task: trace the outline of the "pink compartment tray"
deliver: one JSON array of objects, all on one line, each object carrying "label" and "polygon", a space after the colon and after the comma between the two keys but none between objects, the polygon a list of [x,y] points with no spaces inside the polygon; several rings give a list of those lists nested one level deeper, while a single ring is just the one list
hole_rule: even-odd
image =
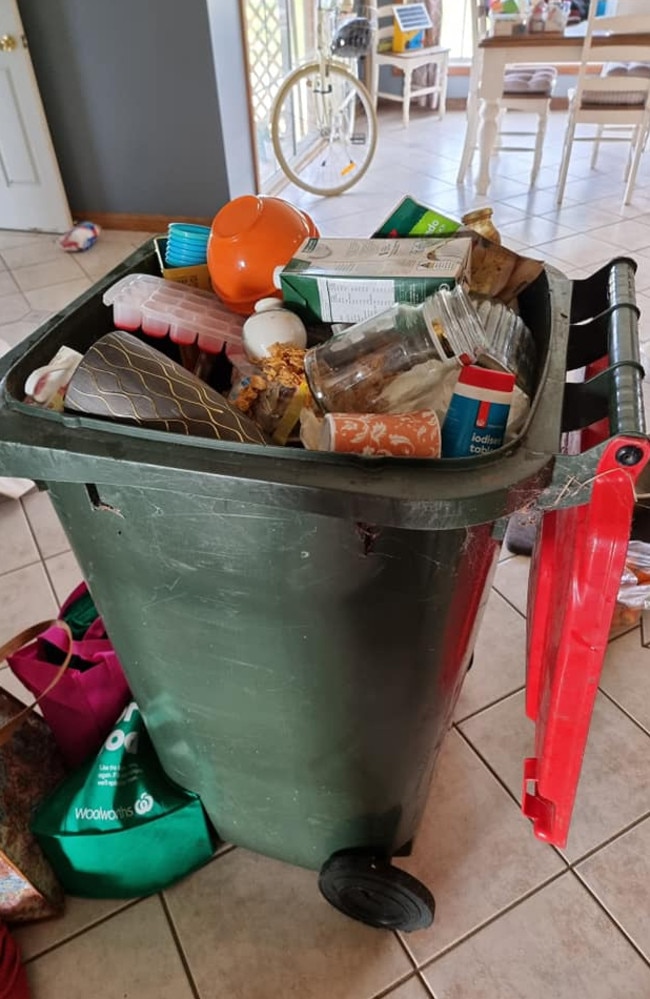
[{"label": "pink compartment tray", "polygon": [[217,354],[222,348],[223,343],[241,345],[244,317],[231,312],[213,293],[189,288],[161,278],[144,274],[130,274],[114,284],[103,296],[104,305],[113,306],[113,318],[116,330],[133,331],[141,328],[144,334],[159,338],[169,335],[171,340],[180,344],[197,344],[201,350]]}]

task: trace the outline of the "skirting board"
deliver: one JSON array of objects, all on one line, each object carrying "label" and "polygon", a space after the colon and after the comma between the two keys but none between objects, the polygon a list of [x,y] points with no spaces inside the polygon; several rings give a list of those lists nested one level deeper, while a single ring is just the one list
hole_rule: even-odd
[{"label": "skirting board", "polygon": [[[446,104],[447,110],[456,111],[465,110],[467,102],[465,97],[447,97]],[[568,110],[568,101],[566,97],[559,96],[551,98],[551,110]],[[430,109],[419,109],[416,95],[414,95],[412,101],[412,110],[417,114],[419,110],[424,114],[428,113]],[[383,101],[380,97],[379,102],[380,107],[388,107],[389,101]]]},{"label": "skirting board", "polygon": [[141,214],[83,211],[73,210],[73,217],[77,220],[88,220],[96,223],[105,229],[142,231],[156,233],[165,231],[170,222],[185,222],[203,225],[211,225],[213,217],[195,217],[179,215],[171,216],[159,214]]}]

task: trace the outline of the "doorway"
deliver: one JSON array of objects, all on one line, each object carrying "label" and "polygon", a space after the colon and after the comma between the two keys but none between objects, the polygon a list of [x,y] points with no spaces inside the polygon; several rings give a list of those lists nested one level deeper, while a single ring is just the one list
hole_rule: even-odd
[{"label": "doorway", "polygon": [[274,97],[284,77],[297,65],[305,60],[315,45],[315,4],[298,0],[241,0],[242,6],[247,57],[250,110],[252,120],[258,189],[262,192],[270,190],[281,177],[274,154],[270,134],[270,116]]}]

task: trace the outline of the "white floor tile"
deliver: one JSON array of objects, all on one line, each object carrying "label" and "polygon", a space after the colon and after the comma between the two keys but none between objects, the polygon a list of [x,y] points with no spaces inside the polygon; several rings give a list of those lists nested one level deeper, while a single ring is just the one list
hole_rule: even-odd
[{"label": "white floor tile", "polygon": [[12,347],[20,343],[34,331],[34,326],[29,322],[20,321],[4,324],[0,322],[0,339]]},{"label": "white floor tile", "polygon": [[0,575],[0,607],[3,611],[0,615],[0,643],[4,643],[26,628],[42,621],[51,619],[56,616],[58,609],[48,577],[42,564],[38,563]]},{"label": "white floor tile", "polygon": [[563,869],[563,860],[553,851],[534,842],[527,823],[512,800],[458,734],[453,730],[443,745],[422,823],[416,838],[412,856],[396,862],[430,887],[437,902],[437,916],[432,928],[403,936],[403,941],[420,966],[448,946]]},{"label": "white floor tile", "polygon": [[60,554],[68,550],[70,545],[52,505],[50,498],[46,492],[34,492],[21,501],[42,557],[47,558]]},{"label": "white floor tile", "polygon": [[597,265],[604,262],[612,256],[620,252],[618,248],[601,239],[597,239],[591,234],[576,234],[537,245],[536,250],[543,255],[547,254],[557,259],[582,267]]},{"label": "white floor tile", "polygon": [[[5,270],[0,270],[0,298],[11,294],[15,295],[19,290],[14,278],[11,273]],[[0,302],[0,318],[2,315],[2,306]]]},{"label": "white floor tile", "polygon": [[47,571],[59,604],[63,603],[75,587],[82,581],[83,577],[74,555],[70,550],[44,560]]},{"label": "white floor tile", "polygon": [[[572,862],[577,861],[650,811],[650,786],[648,779],[649,737],[601,693],[597,695],[574,808],[568,842],[561,852]],[[525,715],[524,693],[517,693],[462,723],[460,729],[481,756],[507,786],[516,799],[520,801],[522,789],[523,760],[534,755],[534,725]]]},{"label": "white floor tile", "polygon": [[63,948],[56,949],[28,964],[28,973],[33,999],[122,999],[192,999],[193,993],[187,978],[169,926],[158,898],[154,896],[116,915],[73,940]]},{"label": "white floor tile", "polygon": [[24,319],[25,315],[30,311],[30,304],[24,295],[17,290],[15,293],[5,294],[0,299],[0,324],[12,323]]},{"label": "white floor tile", "polygon": [[0,251],[2,258],[9,269],[14,270],[21,268],[40,264],[61,259],[65,256],[65,251],[58,245],[56,237],[52,236],[44,238],[22,242],[17,245],[6,247]]},{"label": "white floor tile", "polygon": [[11,248],[24,246],[28,243],[39,243],[43,245],[50,243],[53,238],[51,234],[47,234],[34,232],[24,232],[12,230],[0,229],[0,252]]},{"label": "white floor tile", "polygon": [[56,312],[64,308],[92,286],[92,281],[87,277],[27,292],[26,296],[31,308]]},{"label": "white floor tile", "polygon": [[[13,928],[12,932],[20,948],[23,960],[30,960],[91,926],[129,904],[128,900],[86,899],[67,896],[63,915],[59,918],[47,920]],[[3,674],[0,672],[0,685],[3,685]]]},{"label": "white floor tile", "polygon": [[623,994],[628,999],[645,999],[650,993],[650,968],[616,929],[606,915],[572,874],[568,873],[516,907],[426,969],[425,978],[437,999],[539,999],[541,995],[562,999],[575,999],[579,996],[594,999],[610,999]]},{"label": "white floor tile", "polygon": [[16,499],[4,502],[0,502],[0,574],[24,567],[39,560],[39,553],[22,506]]},{"label": "white floor tile", "polygon": [[84,275],[72,255],[67,255],[62,251],[57,259],[18,268],[11,271],[20,289],[24,292],[28,292],[69,281],[79,280]]}]

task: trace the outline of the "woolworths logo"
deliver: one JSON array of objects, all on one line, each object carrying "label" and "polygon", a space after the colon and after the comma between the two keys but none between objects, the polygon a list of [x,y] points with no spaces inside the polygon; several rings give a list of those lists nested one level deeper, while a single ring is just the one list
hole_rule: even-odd
[{"label": "woolworths logo", "polygon": [[132,806],[120,806],[114,809],[79,807],[75,809],[76,820],[102,822],[116,821],[120,819],[131,818],[135,815],[142,816],[151,811],[155,803],[153,797],[144,791]]}]

